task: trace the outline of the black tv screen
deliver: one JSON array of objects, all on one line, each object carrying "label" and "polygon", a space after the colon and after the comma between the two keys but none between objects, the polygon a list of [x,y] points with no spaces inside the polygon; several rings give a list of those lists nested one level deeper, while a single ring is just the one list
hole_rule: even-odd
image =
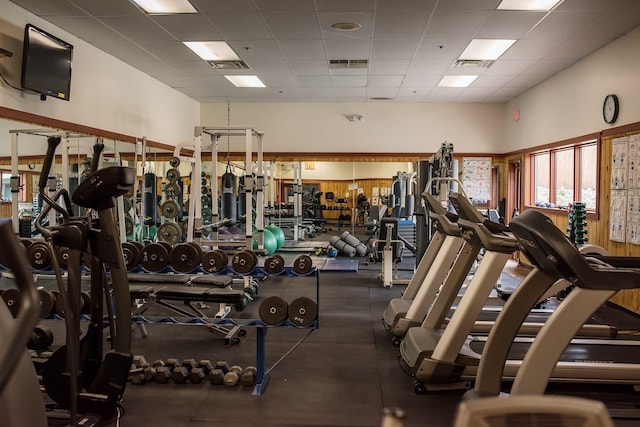
[{"label": "black tv screen", "polygon": [[66,100],[70,99],[71,72],[72,66],[73,46],[66,42],[30,24],[26,24],[25,29],[23,48],[23,58],[21,82],[23,88],[40,93],[44,100],[44,95]]}]

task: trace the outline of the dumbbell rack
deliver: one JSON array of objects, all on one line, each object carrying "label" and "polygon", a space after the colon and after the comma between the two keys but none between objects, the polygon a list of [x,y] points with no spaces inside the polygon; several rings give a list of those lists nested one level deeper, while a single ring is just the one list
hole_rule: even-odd
[{"label": "dumbbell rack", "polygon": [[292,267],[285,267],[281,273],[276,275],[270,275],[265,272],[263,267],[257,267],[250,276],[257,277],[275,276],[280,277],[315,277],[316,285],[316,303],[318,307],[318,314],[315,321],[305,327],[309,331],[300,339],[279,359],[271,367],[266,368],[266,335],[269,328],[304,328],[286,320],[278,325],[270,325],[258,319],[248,319],[244,320],[227,318],[219,319],[209,319],[200,317],[182,318],[170,317],[136,316],[132,317],[132,323],[141,324],[148,323],[182,325],[211,325],[237,327],[245,328],[250,327],[256,327],[256,381],[252,395],[260,395],[264,393],[270,377],[270,372],[304,341],[313,331],[319,327],[319,300],[320,278],[319,270],[315,267],[308,274],[303,276],[296,273]]}]

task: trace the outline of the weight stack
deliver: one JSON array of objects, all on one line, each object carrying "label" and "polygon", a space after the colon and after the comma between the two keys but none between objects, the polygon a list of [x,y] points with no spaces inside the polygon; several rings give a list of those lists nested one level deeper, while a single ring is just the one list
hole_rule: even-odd
[{"label": "weight stack", "polygon": [[31,238],[32,236],[31,219],[19,219],[19,237],[24,238]]}]

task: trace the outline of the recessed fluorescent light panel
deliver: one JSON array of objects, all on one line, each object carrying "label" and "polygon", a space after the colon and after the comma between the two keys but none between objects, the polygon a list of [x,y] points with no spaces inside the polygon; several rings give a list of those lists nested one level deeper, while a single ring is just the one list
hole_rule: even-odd
[{"label": "recessed fluorescent light panel", "polygon": [[548,11],[552,9],[560,0],[502,0],[497,9],[502,10],[511,10],[534,11]]},{"label": "recessed fluorescent light panel", "polygon": [[173,14],[198,13],[188,0],[131,0],[147,14]]},{"label": "recessed fluorescent light panel", "polygon": [[462,53],[458,59],[463,60],[496,60],[507,50],[514,44],[516,40],[488,39],[473,39]]},{"label": "recessed fluorescent light panel", "polygon": [[455,87],[462,88],[467,87],[479,76],[473,75],[449,75],[443,77],[441,81],[438,83],[438,87]]},{"label": "recessed fluorescent light panel", "polygon": [[226,61],[241,60],[238,56],[227,43],[220,41],[203,41],[201,42],[183,42],[186,46],[194,52],[201,58],[206,61]]},{"label": "recessed fluorescent light panel", "polygon": [[237,87],[265,87],[264,83],[255,75],[225,75],[225,78]]}]

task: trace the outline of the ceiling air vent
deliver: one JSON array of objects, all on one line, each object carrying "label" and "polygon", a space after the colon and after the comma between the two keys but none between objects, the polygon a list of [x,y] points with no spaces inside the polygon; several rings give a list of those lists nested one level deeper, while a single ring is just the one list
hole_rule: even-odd
[{"label": "ceiling air vent", "polygon": [[374,101],[390,101],[394,99],[391,97],[384,97],[380,96],[378,97],[370,97],[367,99]]},{"label": "ceiling air vent", "polygon": [[235,70],[248,69],[250,68],[244,61],[240,60],[234,60],[230,61],[206,61],[210,66],[215,69],[228,70]]},{"label": "ceiling air vent", "polygon": [[460,59],[455,61],[453,67],[458,68],[476,67],[483,68],[488,68],[496,61],[490,60],[474,60],[468,59],[460,60]]},{"label": "ceiling air vent", "polygon": [[329,68],[334,69],[357,68],[368,68],[368,59],[337,59],[335,60],[329,60]]}]

